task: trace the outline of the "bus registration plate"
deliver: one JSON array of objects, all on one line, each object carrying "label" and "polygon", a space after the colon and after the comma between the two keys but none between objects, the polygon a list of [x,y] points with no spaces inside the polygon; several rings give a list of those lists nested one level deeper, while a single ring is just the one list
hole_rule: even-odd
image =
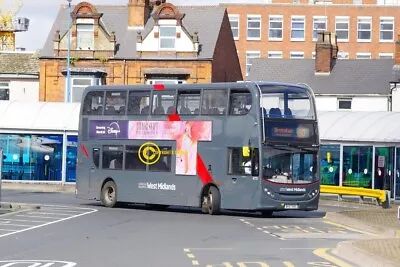
[{"label": "bus registration plate", "polygon": [[283,207],[286,209],[299,209],[299,205],[297,204],[287,204]]}]

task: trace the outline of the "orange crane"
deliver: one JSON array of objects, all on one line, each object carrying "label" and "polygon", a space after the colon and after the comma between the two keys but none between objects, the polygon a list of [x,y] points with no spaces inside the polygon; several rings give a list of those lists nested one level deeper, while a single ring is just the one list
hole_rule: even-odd
[{"label": "orange crane", "polygon": [[16,13],[17,14],[21,8],[23,4],[23,0],[12,0],[11,8],[7,9],[6,4],[4,0],[0,0],[0,51],[16,51],[15,38],[15,32],[23,32],[28,30],[29,24],[29,19],[25,18],[16,17]]}]

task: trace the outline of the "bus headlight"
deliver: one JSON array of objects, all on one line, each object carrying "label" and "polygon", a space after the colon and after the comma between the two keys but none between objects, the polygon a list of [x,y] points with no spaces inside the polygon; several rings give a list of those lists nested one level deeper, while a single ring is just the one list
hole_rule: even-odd
[{"label": "bus headlight", "polygon": [[264,188],[264,192],[267,193],[265,194],[274,199],[275,199],[275,194],[273,192],[269,191],[269,189],[268,188]]},{"label": "bus headlight", "polygon": [[318,196],[319,190],[317,189],[315,189],[313,190],[308,193],[308,197],[310,198],[314,198],[317,194]]}]

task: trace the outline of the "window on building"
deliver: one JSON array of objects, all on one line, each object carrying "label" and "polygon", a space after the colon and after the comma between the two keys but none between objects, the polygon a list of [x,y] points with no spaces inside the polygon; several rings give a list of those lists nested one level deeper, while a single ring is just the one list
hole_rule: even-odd
[{"label": "window on building", "polygon": [[89,77],[88,76],[84,77],[80,77],[75,77],[71,78],[72,82],[71,83],[72,87],[71,88],[70,102],[81,102],[84,89],[89,86],[96,85],[102,85],[103,83],[101,78]]},{"label": "window on building", "polygon": [[247,77],[250,71],[250,68],[252,64],[251,63],[251,59],[256,58],[260,58],[260,52],[258,51],[247,51],[246,54],[246,75]]},{"label": "window on building", "polygon": [[268,58],[274,58],[278,59],[282,58],[282,51],[268,51]]},{"label": "window on building", "polygon": [[160,26],[159,29],[159,48],[162,49],[168,50],[175,49],[176,31],[176,26]]},{"label": "window on building", "polygon": [[94,20],[92,19],[78,19],[76,27],[77,33],[77,40],[76,44],[78,50],[94,50]]},{"label": "window on building", "polygon": [[0,82],[0,100],[9,100],[10,83],[8,82]]},{"label": "window on building", "polygon": [[350,98],[340,98],[336,101],[338,101],[338,110],[351,110],[352,104],[352,99]]},{"label": "window on building", "polygon": [[337,59],[349,59],[349,53],[347,52],[339,51],[337,57]]},{"label": "window on building", "polygon": [[339,16],[335,17],[335,26],[337,38],[338,43],[339,42],[348,42],[349,40],[349,17],[342,17]]},{"label": "window on building", "polygon": [[247,39],[250,40],[260,40],[261,38],[261,16],[259,15],[248,15],[247,18]]},{"label": "window on building", "polygon": [[239,38],[239,26],[240,24],[239,15],[234,14],[230,14],[229,17],[229,19],[233,36],[235,40],[238,40]]},{"label": "window on building", "polygon": [[394,38],[394,18],[392,17],[381,17],[380,20],[380,38],[379,36],[380,42],[392,42]]},{"label": "window on building", "polygon": [[362,187],[368,188],[372,188],[372,168],[373,164],[372,159],[373,152],[372,146],[343,146],[343,171],[342,169],[343,177],[343,186]]},{"label": "window on building", "polygon": [[270,15],[269,18],[269,40],[274,41],[281,41],[283,38],[283,16],[281,15]]},{"label": "window on building", "polygon": [[358,17],[357,28],[358,35],[357,36],[357,41],[360,42],[370,42],[371,40],[372,19],[371,17]]},{"label": "window on building", "polygon": [[313,19],[313,41],[316,41],[318,37],[318,32],[325,31],[326,31],[327,27],[327,17],[325,16],[314,16]]},{"label": "window on building", "polygon": [[303,16],[292,16],[291,19],[291,41],[304,41],[305,37],[305,17]]},{"label": "window on building", "polygon": [[356,59],[371,59],[371,53],[357,53],[356,55]]},{"label": "window on building", "polygon": [[353,4],[356,5],[362,5],[362,0],[353,0]]},{"label": "window on building", "polygon": [[393,59],[393,53],[379,53],[379,58],[382,59]]},{"label": "window on building", "polygon": [[303,59],[304,57],[304,52],[296,51],[292,52],[290,52],[290,58],[293,59]]},{"label": "window on building", "polygon": [[320,155],[321,161],[320,170],[321,168],[321,183],[324,185],[330,185],[339,186],[340,166],[340,145],[321,145]]}]

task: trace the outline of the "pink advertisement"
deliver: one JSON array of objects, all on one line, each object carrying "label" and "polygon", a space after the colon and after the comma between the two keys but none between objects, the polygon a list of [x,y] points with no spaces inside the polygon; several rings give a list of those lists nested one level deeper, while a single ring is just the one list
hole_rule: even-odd
[{"label": "pink advertisement", "polygon": [[212,131],[212,121],[130,121],[129,124],[128,138],[131,139],[154,140],[176,140],[177,144],[175,153],[176,157],[176,174],[187,175],[196,175],[197,159],[197,143],[200,141],[211,141]]}]

